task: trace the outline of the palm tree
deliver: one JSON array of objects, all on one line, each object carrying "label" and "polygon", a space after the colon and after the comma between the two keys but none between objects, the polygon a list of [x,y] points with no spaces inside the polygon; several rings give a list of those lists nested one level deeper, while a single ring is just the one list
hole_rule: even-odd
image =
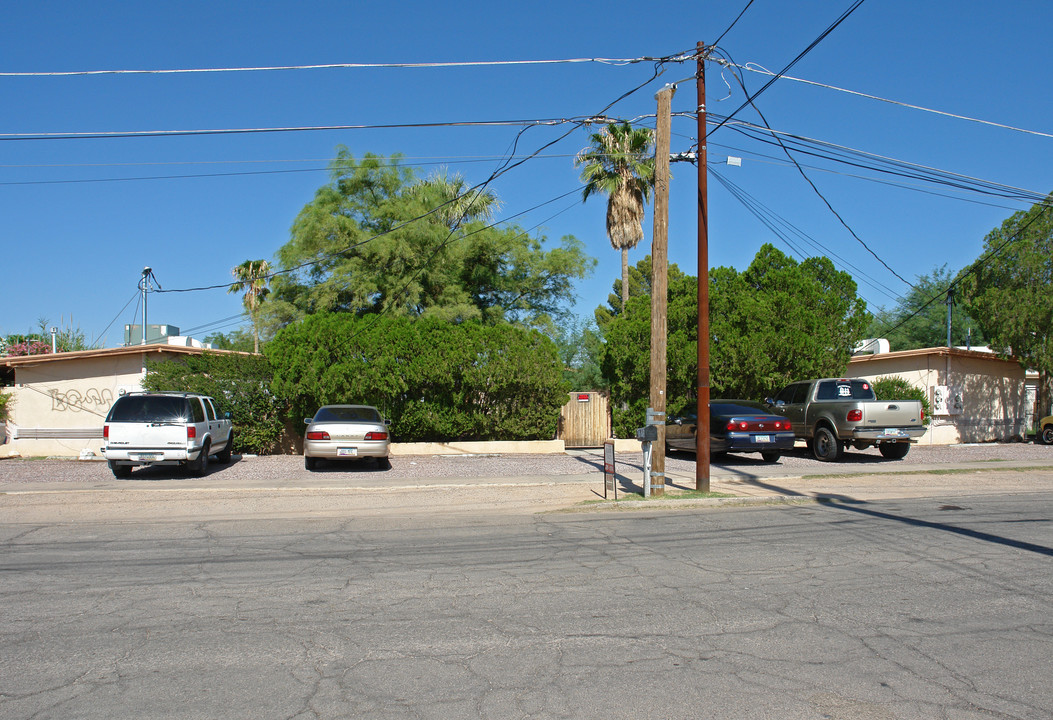
[{"label": "palm tree", "polygon": [[628,250],[634,248],[643,237],[642,221],[644,217],[645,203],[649,201],[654,180],[653,132],[646,128],[634,128],[626,121],[618,123],[610,123],[599,132],[590,136],[590,146],[582,150],[575,159],[575,167],[582,167],[580,178],[585,185],[583,192],[583,202],[597,192],[608,195],[606,231],[613,248],[622,252],[622,309],[624,313],[629,287]]},{"label": "palm tree", "polygon": [[271,265],[265,260],[248,260],[232,269],[232,276],[237,280],[228,289],[228,294],[245,291],[243,302],[252,320],[254,333],[254,352],[259,354],[259,309],[264,299],[270,292],[267,285],[271,272]]}]

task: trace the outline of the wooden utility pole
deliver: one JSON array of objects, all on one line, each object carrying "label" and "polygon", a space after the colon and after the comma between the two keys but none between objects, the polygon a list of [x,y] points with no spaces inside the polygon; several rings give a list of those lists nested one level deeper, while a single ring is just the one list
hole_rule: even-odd
[{"label": "wooden utility pole", "polygon": [[670,166],[671,103],[676,86],[666,86],[654,96],[658,102],[655,144],[655,170],[654,185],[655,195],[652,249],[650,395],[650,406],[657,415],[657,440],[652,443],[651,466],[652,475],[651,488],[653,495],[663,495],[665,487],[665,422],[667,366],[668,246],[668,222]]},{"label": "wooden utility pole", "polygon": [[697,238],[698,246],[697,269],[698,274],[697,385],[696,464],[696,491],[710,492],[710,417],[709,412],[710,392],[708,250],[708,207],[705,66],[705,45],[701,42],[697,42],[697,129],[699,145],[697,155],[698,191],[698,223]]}]

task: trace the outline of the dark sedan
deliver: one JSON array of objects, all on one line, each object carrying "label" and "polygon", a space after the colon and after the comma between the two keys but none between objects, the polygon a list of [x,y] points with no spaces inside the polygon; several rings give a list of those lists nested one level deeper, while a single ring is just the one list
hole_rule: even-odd
[{"label": "dark sedan", "polygon": [[[765,462],[776,462],[783,452],[794,448],[795,437],[790,421],[784,417],[772,414],[761,404],[750,401],[717,399],[710,402],[710,454],[729,452],[740,453],[759,452]],[[696,416],[692,414],[683,417],[671,418],[666,426],[666,445],[668,449],[696,451]]]}]

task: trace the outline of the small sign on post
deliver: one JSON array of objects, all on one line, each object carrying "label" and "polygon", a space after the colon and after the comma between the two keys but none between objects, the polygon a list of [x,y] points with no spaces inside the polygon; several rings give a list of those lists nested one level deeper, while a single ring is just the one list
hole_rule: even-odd
[{"label": "small sign on post", "polygon": [[608,492],[611,492],[614,500],[617,500],[617,480],[615,468],[614,440],[609,439],[604,442],[604,498],[608,499]]}]

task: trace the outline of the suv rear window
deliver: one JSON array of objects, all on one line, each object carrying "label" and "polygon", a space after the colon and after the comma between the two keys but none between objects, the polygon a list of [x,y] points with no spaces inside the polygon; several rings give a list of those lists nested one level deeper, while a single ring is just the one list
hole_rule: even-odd
[{"label": "suv rear window", "polygon": [[118,398],[106,418],[106,422],[132,423],[151,422],[188,422],[189,414],[188,404],[185,398],[174,396],[140,396],[131,395]]}]

